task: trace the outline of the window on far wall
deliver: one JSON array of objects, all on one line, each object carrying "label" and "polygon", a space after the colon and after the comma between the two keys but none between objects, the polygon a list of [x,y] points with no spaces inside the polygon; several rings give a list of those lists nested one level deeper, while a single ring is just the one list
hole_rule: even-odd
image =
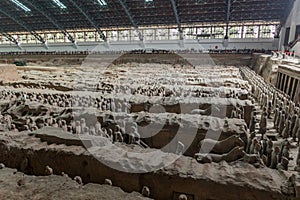
[{"label": "window on far wall", "polygon": [[244,29],[244,38],[258,38],[258,26],[245,26]]},{"label": "window on far wall", "polygon": [[260,38],[270,38],[274,37],[275,31],[275,26],[273,25],[264,25],[260,26]]},{"label": "window on far wall", "polygon": [[229,37],[232,38],[241,38],[241,33],[242,27],[240,26],[233,26],[229,28]]}]

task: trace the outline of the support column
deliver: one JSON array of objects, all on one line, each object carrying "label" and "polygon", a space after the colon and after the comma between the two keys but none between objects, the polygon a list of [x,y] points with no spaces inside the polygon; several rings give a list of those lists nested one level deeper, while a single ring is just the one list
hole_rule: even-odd
[{"label": "support column", "polygon": [[296,81],[296,78],[293,78],[293,80],[290,85],[290,91],[291,101],[292,99],[293,94],[294,90],[294,86]]},{"label": "support column", "polygon": [[291,83],[292,79],[291,81],[292,77],[288,76],[288,79],[286,87],[286,94],[290,95],[290,87],[289,87]]},{"label": "support column", "polygon": [[229,39],[229,25],[231,14],[231,6],[232,2],[231,1],[233,0],[227,0],[227,5],[226,20],[226,24],[225,35],[224,39],[227,40]]},{"label": "support column", "polygon": [[242,25],[241,34],[241,38],[244,38],[244,25]]},{"label": "support column", "polygon": [[283,92],[287,94],[286,89],[287,91],[287,85],[289,78],[289,76],[288,75],[284,75],[286,76],[283,87]]},{"label": "support column", "polygon": [[292,85],[291,96],[291,100],[293,100],[295,95],[295,92],[296,88],[295,90],[296,82],[299,80],[295,79],[294,80],[294,81]]},{"label": "support column", "polygon": [[298,80],[297,79],[296,90],[295,88],[294,100],[293,98],[294,102],[300,101],[299,100],[298,95],[299,89],[300,83],[299,85],[300,81]]},{"label": "support column", "polygon": [[281,91],[283,91],[285,79],[286,79],[286,75],[284,73],[281,79],[280,88]]}]

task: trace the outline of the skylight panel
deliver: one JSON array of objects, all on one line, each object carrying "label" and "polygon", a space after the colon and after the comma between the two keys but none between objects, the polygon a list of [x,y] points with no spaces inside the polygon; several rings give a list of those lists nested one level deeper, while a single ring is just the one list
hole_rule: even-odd
[{"label": "skylight panel", "polygon": [[24,4],[17,0],[11,0],[11,1],[26,12],[31,12],[31,9],[24,5]]},{"label": "skylight panel", "polygon": [[66,9],[67,7],[59,0],[52,0],[58,7],[62,9]]},{"label": "skylight panel", "polygon": [[103,6],[107,6],[107,4],[105,0],[97,0],[100,5]]},{"label": "skylight panel", "polygon": [[154,7],[154,1],[152,0],[144,0],[145,4],[144,2],[145,8],[148,7]]}]

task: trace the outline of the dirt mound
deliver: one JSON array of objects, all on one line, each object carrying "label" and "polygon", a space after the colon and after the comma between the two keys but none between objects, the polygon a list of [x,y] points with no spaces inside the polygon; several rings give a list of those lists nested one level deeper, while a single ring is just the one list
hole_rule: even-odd
[{"label": "dirt mound", "polygon": [[18,73],[17,68],[15,65],[5,64],[1,64],[0,67],[0,82],[7,82],[20,80],[20,77]]}]

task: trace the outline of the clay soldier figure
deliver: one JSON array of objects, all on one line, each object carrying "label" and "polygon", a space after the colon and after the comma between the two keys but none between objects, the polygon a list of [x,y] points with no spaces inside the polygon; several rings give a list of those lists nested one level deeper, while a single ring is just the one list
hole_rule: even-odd
[{"label": "clay soldier figure", "polygon": [[291,159],[289,155],[291,155],[289,153],[290,147],[290,143],[289,142],[287,143],[286,144],[283,149],[282,154],[282,159],[284,157],[288,159],[289,161]]},{"label": "clay soldier figure", "polygon": [[129,102],[125,102],[125,106],[124,110],[126,113],[130,113],[131,111],[131,104]]},{"label": "clay soldier figure", "polygon": [[287,145],[288,149],[290,146],[290,144],[288,140],[286,138],[281,144],[279,155],[279,159],[278,162],[281,162],[281,159],[283,155],[283,152]]},{"label": "clay soldier figure", "polygon": [[299,147],[300,141],[300,129],[299,127],[296,134],[297,140],[297,144]]},{"label": "clay soldier figure", "polygon": [[188,197],[184,194],[180,194],[178,198],[178,200],[188,200]]},{"label": "clay soldier figure", "polygon": [[279,125],[280,117],[282,113],[282,107],[279,107],[278,110],[277,117],[275,116],[274,126],[277,131],[279,130]]},{"label": "clay soldier figure", "polygon": [[275,147],[272,153],[271,158],[271,163],[270,168],[275,169],[276,169],[278,163],[280,150],[279,147]]},{"label": "clay soldier figure", "polygon": [[96,135],[96,131],[94,126],[91,126],[89,127],[90,133],[88,134],[92,135]]},{"label": "clay soldier figure", "polygon": [[262,148],[260,144],[259,143],[258,141],[256,144],[255,142],[254,150],[254,154],[256,154],[260,156],[261,156],[260,151],[261,153],[261,148]]},{"label": "clay soldier figure", "polygon": [[252,143],[251,143],[249,152],[250,154],[254,154],[255,153],[255,149],[258,143],[258,141],[255,137],[252,141]]},{"label": "clay soldier figure", "polygon": [[110,110],[113,112],[117,111],[116,110],[116,107],[115,102],[112,98],[111,105],[110,104],[111,108]]},{"label": "clay soldier figure", "polygon": [[273,142],[270,140],[268,140],[267,145],[267,162],[266,166],[268,166],[268,168],[271,164],[271,158],[273,150]]},{"label": "clay soldier figure", "polygon": [[80,121],[76,121],[75,133],[77,134],[81,134],[82,132],[81,126],[80,125]]},{"label": "clay soldier figure", "polygon": [[76,128],[76,123],[72,118],[70,122],[71,131],[69,131],[73,134],[75,134]]},{"label": "clay soldier figure", "polygon": [[6,123],[6,125],[8,129],[9,130],[13,129],[11,128],[12,122],[12,117],[10,115],[6,114],[5,116],[4,114],[4,119]]},{"label": "clay soldier figure", "polygon": [[279,118],[278,131],[280,136],[282,136],[282,132],[284,128],[285,122],[285,112],[286,111],[282,110]]},{"label": "clay soldier figure", "polygon": [[146,186],[145,185],[142,189],[142,190],[141,194],[145,197],[150,197],[150,189]]},{"label": "clay soldier figure", "polygon": [[122,106],[121,102],[118,102],[117,104],[117,108],[116,112],[120,112],[118,113],[122,112]]},{"label": "clay soldier figure", "polygon": [[101,130],[101,125],[99,121],[97,121],[95,125],[95,131],[97,136],[98,134],[98,136],[102,134],[100,134]]},{"label": "clay soldier figure", "polygon": [[269,103],[268,99],[268,95],[264,95],[263,104],[263,105],[265,108],[268,107],[268,101]]},{"label": "clay soldier figure", "polygon": [[119,131],[117,131],[114,133],[115,135],[114,139],[115,137],[115,142],[118,142],[123,143],[123,137],[121,132]]},{"label": "clay soldier figure", "polygon": [[55,118],[54,120],[53,118],[52,123],[52,127],[58,128],[58,124]]},{"label": "clay soldier figure", "polygon": [[238,106],[236,108],[237,118],[242,119],[243,119],[244,114],[243,111],[243,107],[241,106],[242,107]]},{"label": "clay soldier figure", "polygon": [[136,144],[140,145],[141,140],[140,139],[140,134],[139,134],[137,129],[134,129],[137,131],[134,132],[135,142]]},{"label": "clay soldier figure", "polygon": [[266,138],[262,138],[261,143],[261,148],[262,146],[260,154],[263,155],[267,155],[267,147],[268,143],[267,145],[267,139]]},{"label": "clay soldier figure", "polygon": [[290,130],[289,135],[293,137],[294,141],[297,141],[295,140],[296,138],[296,134],[294,134],[293,127],[295,127],[298,116],[298,108],[293,114],[291,120]]},{"label": "clay soldier figure", "polygon": [[238,118],[237,111],[236,107],[233,107],[231,114],[231,118],[237,118],[237,116]]},{"label": "clay soldier figure", "polygon": [[53,122],[53,118],[51,117],[47,118],[46,117],[45,123],[49,124],[48,125],[48,126],[52,126]]},{"label": "clay soldier figure", "polygon": [[282,133],[281,134],[285,140],[286,139],[289,138],[290,127],[291,121],[290,119],[287,119],[285,123],[285,126]]},{"label": "clay soldier figure", "polygon": [[295,112],[295,103],[292,101],[290,101],[289,106],[289,113],[294,112]]},{"label": "clay soldier figure", "polygon": [[81,118],[80,120],[81,132],[82,132],[86,131],[84,130],[86,126],[86,122],[84,118]]},{"label": "clay soldier figure", "polygon": [[260,126],[259,133],[261,133],[263,139],[264,137],[265,132],[266,134],[267,128],[267,113],[265,112],[264,111],[261,117],[261,120],[259,126]]},{"label": "clay soldier figure", "polygon": [[12,124],[11,127],[11,131],[16,132],[18,132],[18,129],[17,129],[15,124]]},{"label": "clay soldier figure", "polygon": [[133,127],[132,125],[131,130],[128,135],[128,144],[134,144],[135,140],[135,134],[134,133],[136,129],[134,125]]},{"label": "clay soldier figure", "polygon": [[296,162],[296,166],[294,170],[298,172],[300,172],[300,147],[298,147],[298,153]]},{"label": "clay soldier figure", "polygon": [[287,158],[283,157],[282,156],[281,162],[277,165],[277,169],[280,170],[286,170],[287,172],[288,168],[289,160]]},{"label": "clay soldier figure", "polygon": [[268,119],[271,119],[272,109],[272,101],[269,101],[267,111],[268,114],[267,115]]},{"label": "clay soldier figure", "polygon": [[89,127],[87,126],[85,126],[82,133],[86,135],[89,135],[90,133]]},{"label": "clay soldier figure", "polygon": [[300,126],[300,118],[298,113],[296,116],[295,125],[291,127],[292,131],[292,136],[294,140],[297,136],[297,133]]},{"label": "clay soldier figure", "polygon": [[255,138],[256,134],[255,136],[255,132],[251,132],[253,133],[250,133],[250,137],[248,138],[246,150],[247,153],[250,153],[250,149],[254,138]]},{"label": "clay soldier figure", "polygon": [[67,132],[68,131],[67,124],[65,120],[62,120],[61,123],[62,124],[61,127],[63,130]]}]

